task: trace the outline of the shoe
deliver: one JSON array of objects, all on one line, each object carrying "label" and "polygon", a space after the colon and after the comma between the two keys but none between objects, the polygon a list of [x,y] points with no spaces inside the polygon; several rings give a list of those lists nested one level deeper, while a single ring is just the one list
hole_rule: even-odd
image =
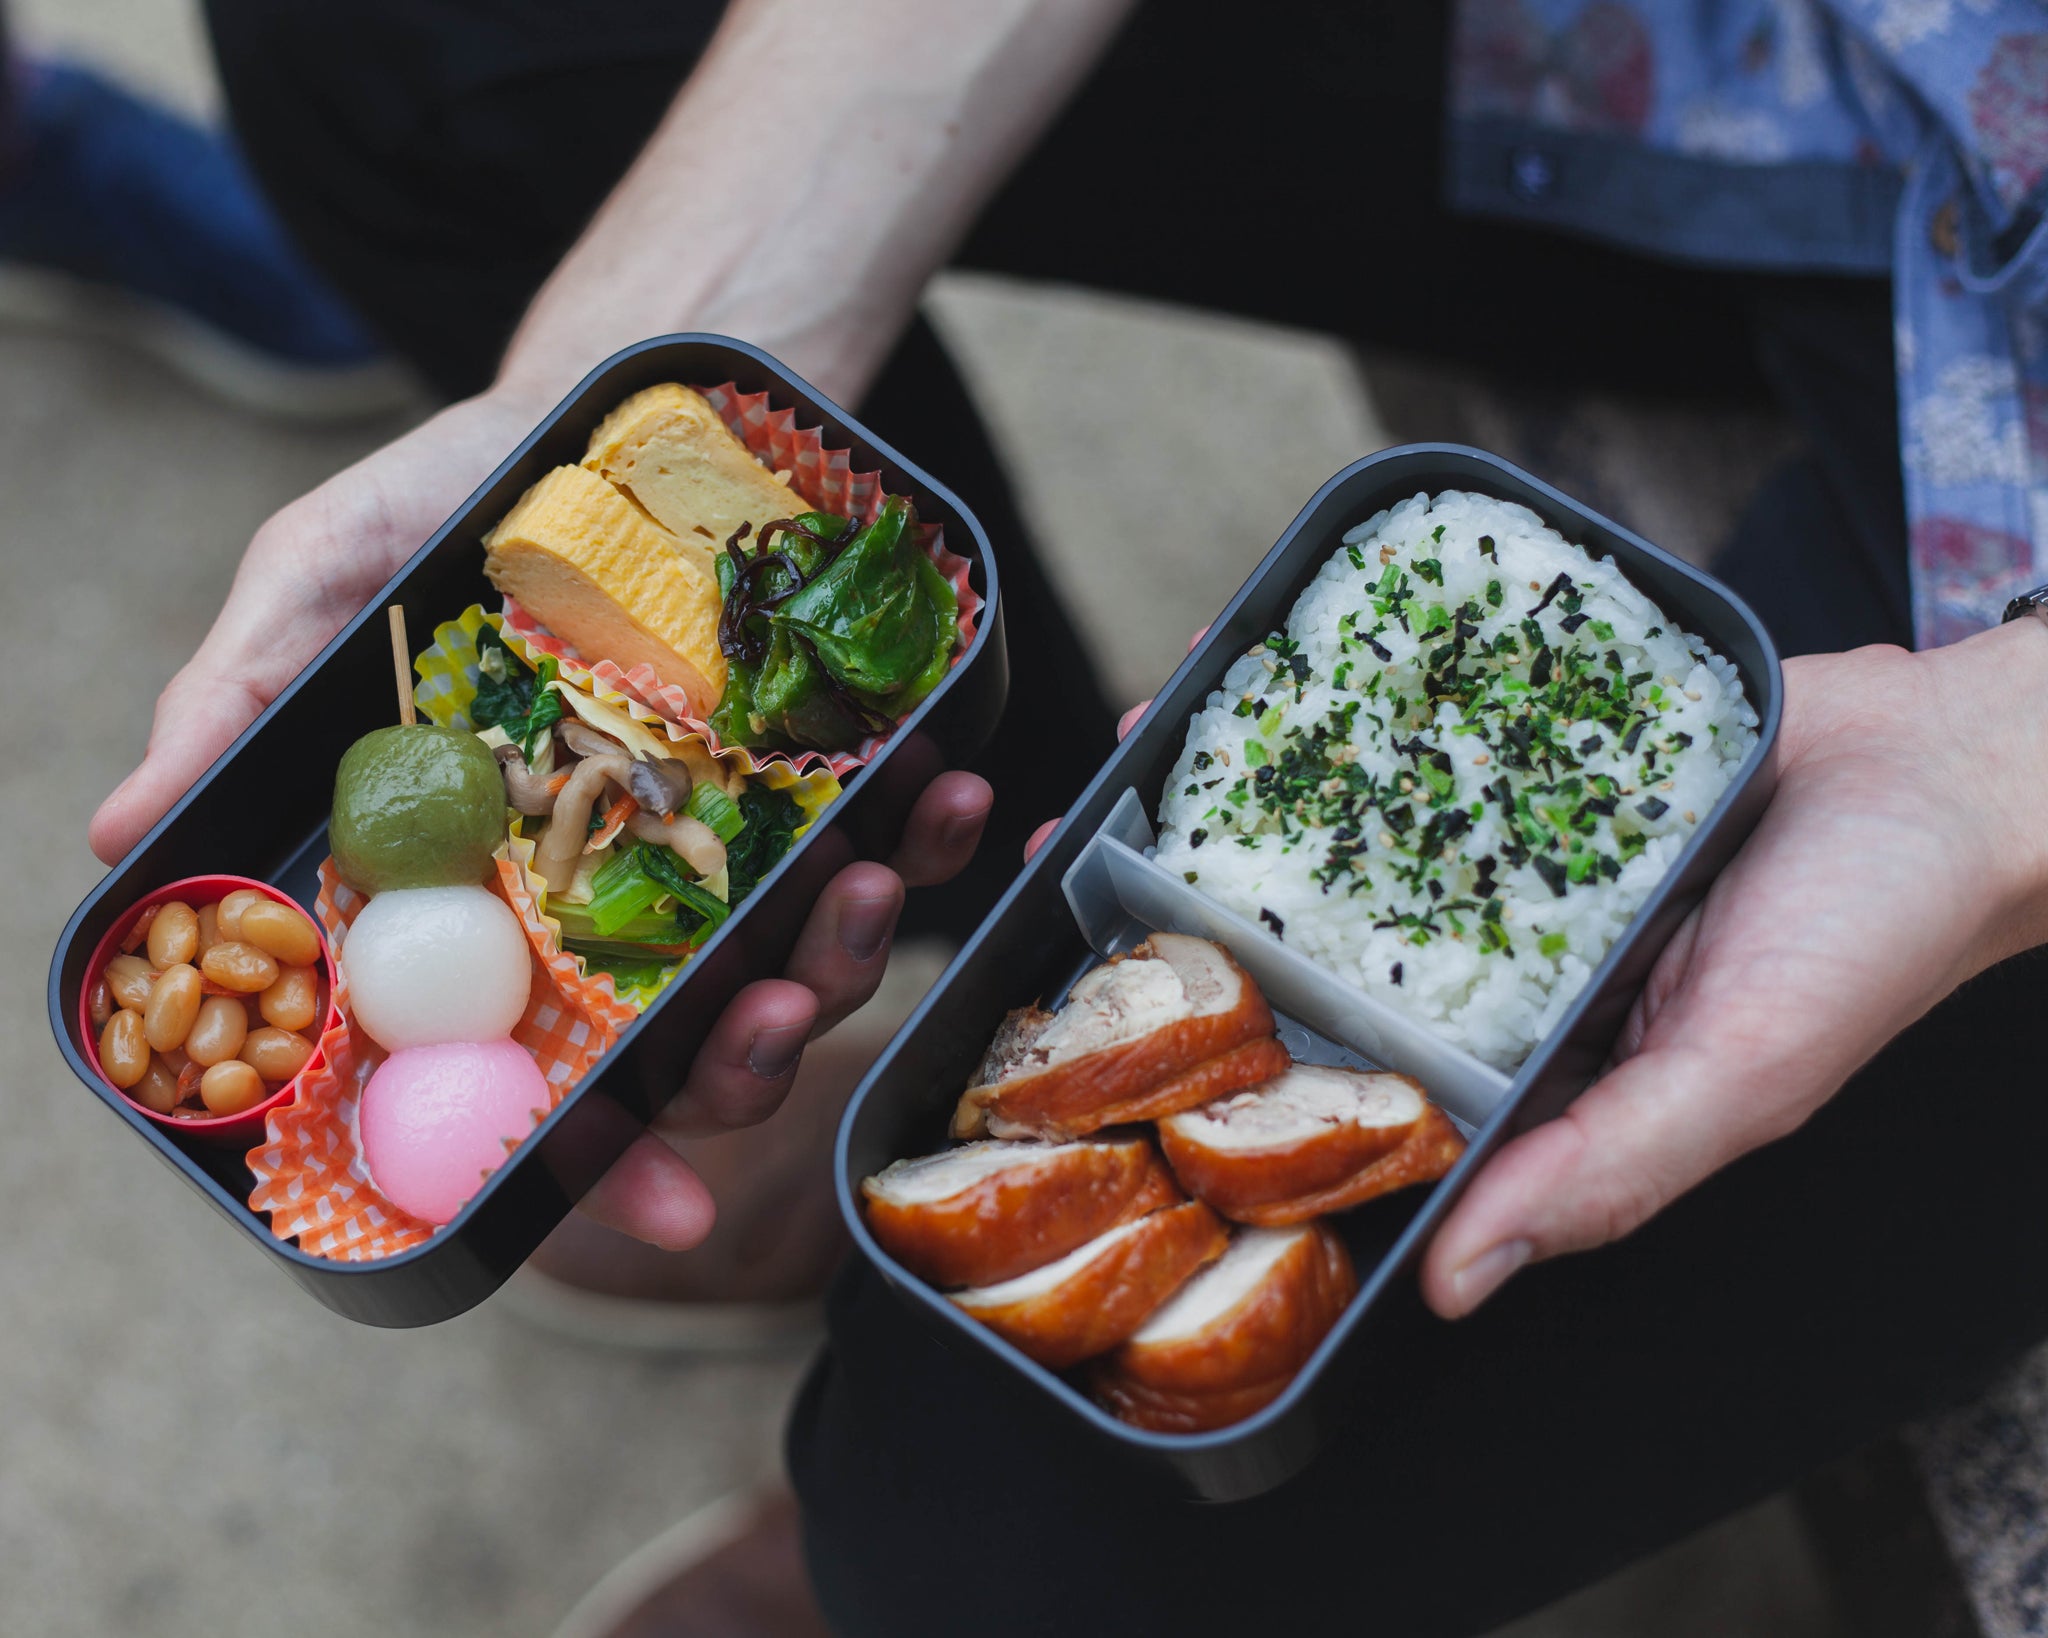
[{"label": "shoe", "polygon": [[800,1514],[793,1493],[780,1484],[724,1498],[692,1514],[629,1556],[584,1596],[556,1630],[555,1638],[831,1638],[830,1630],[814,1600],[802,1554]]},{"label": "shoe", "polygon": [[420,400],[418,387],[288,240],[229,139],[142,101],[90,71],[65,64],[14,64],[11,131],[0,131],[0,320],[119,340],[158,360],[203,389],[244,408],[293,419],[346,419],[385,413]]}]

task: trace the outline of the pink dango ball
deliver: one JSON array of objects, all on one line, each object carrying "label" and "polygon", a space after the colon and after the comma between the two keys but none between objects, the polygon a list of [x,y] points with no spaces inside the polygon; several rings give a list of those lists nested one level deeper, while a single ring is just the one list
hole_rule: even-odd
[{"label": "pink dango ball", "polygon": [[507,1140],[522,1141],[549,1107],[549,1087],[531,1054],[511,1039],[405,1048],[393,1053],[374,1073],[363,1094],[358,1116],[364,1160],[375,1186],[394,1206],[430,1224],[446,1224],[508,1155]]}]

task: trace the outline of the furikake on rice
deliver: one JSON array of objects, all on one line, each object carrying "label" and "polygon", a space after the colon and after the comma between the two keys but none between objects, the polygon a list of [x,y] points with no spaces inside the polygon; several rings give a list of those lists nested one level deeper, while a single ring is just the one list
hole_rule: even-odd
[{"label": "furikake on rice", "polygon": [[1546,1033],[1721,793],[1755,740],[1755,720],[1733,667],[1669,620],[1606,560],[1594,560],[1521,507],[1476,494],[1417,496],[1355,528],[1297,603],[1286,626],[1239,659],[1195,719],[1162,801],[1159,859],[1187,880],[1379,997],[1433,1023],[1480,1059],[1509,1067]]}]

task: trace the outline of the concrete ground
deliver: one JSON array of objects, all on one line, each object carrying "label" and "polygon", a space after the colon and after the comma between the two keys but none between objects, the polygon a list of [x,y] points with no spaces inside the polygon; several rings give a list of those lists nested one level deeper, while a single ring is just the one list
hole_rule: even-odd
[{"label": "concrete ground", "polygon": [[[391,434],[398,424],[312,432],[249,420],[106,344],[0,331],[0,559],[12,577],[0,619],[18,707],[0,720],[1,797],[11,835],[32,839],[0,897],[0,1038],[11,1070],[0,1080],[0,1486],[0,1633],[41,1635],[544,1634],[598,1573],[682,1512],[769,1471],[797,1365],[680,1364],[579,1347],[526,1328],[497,1303],[427,1332],[381,1333],[333,1318],[272,1274],[71,1080],[46,1033],[41,982],[56,928],[99,873],[81,834],[91,807],[139,756],[156,692],[202,635],[250,532],[269,511]],[[1117,692],[1142,698],[1321,479],[1353,456],[1396,439],[1461,433],[1503,449],[1671,543],[1704,552],[1728,521],[1728,501],[1783,442],[1776,426],[1723,418],[1707,430],[1670,411],[1596,404],[1539,419],[1485,391],[1384,359],[1361,374],[1333,342],[1072,293],[949,279],[933,303],[1016,460],[1026,501],[1070,583]],[[1777,1500],[1510,1630],[1519,1638],[1807,1637],[1838,1630],[1829,1592],[1791,1506]],[[193,109],[213,101],[195,20],[180,0],[38,0],[16,14],[30,40],[83,48]],[[1254,411],[1212,418],[1202,405],[1224,384]],[[1152,573],[1144,543],[1171,538],[1176,573]]]}]

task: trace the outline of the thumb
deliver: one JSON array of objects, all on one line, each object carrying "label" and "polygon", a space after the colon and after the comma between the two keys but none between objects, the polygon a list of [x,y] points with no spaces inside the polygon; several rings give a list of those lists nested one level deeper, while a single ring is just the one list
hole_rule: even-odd
[{"label": "thumb", "polygon": [[1597,1247],[1625,1236],[1732,1159],[1798,1126],[1808,1106],[1722,1055],[1674,1045],[1643,1052],[1607,1074],[1557,1118],[1511,1141],[1482,1169],[1433,1240],[1421,1271],[1423,1295],[1440,1316],[1455,1319],[1471,1313],[1521,1267],[1532,1261]]},{"label": "thumb", "polygon": [[214,762],[267,704],[274,691],[244,680],[203,650],[173,678],[158,700],[149,742],[143,762],[104,800],[90,822],[87,837],[94,853],[109,865],[119,861]]}]

